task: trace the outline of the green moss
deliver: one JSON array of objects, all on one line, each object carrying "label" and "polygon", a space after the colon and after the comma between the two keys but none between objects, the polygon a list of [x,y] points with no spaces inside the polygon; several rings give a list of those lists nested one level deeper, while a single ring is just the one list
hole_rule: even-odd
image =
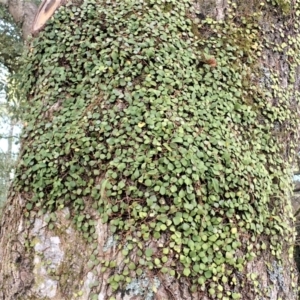
[{"label": "green moss", "polygon": [[173,7],[174,7],[172,3],[170,1],[168,4],[167,2],[164,6],[164,10],[163,8],[164,12],[168,12],[172,11]]},{"label": "green moss", "polygon": [[282,11],[284,15],[287,15],[291,13],[292,9],[292,5],[291,1],[287,0],[274,0],[276,1],[272,1],[272,5],[275,2]]},{"label": "green moss", "polygon": [[192,21],[191,30],[193,34],[196,38],[201,38],[201,36],[198,29],[198,24],[193,22]]}]

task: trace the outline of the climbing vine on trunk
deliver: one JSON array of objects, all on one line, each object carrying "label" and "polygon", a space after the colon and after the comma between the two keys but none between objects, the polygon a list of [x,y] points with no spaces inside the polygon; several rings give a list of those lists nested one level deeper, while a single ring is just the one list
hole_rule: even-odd
[{"label": "climbing vine on trunk", "polygon": [[[68,207],[69,216],[88,243],[96,243],[97,235],[95,226],[97,218],[109,225],[111,235],[109,244],[116,246],[123,262],[112,259],[97,258],[97,244],[90,260],[102,266],[101,272],[109,272],[108,283],[112,291],[111,299],[121,291],[131,289],[137,278],[146,278],[152,274],[152,290],[146,290],[150,300],[161,285],[160,276],[188,280],[191,293],[201,293],[213,299],[255,299],[268,296],[268,288],[260,286],[260,273],[246,273],[246,265],[271,253],[274,262],[266,265],[271,275],[284,276],[281,269],[287,265],[287,252],[291,259],[294,232],[291,228],[292,216],[289,202],[291,181],[290,172],[295,153],[298,127],[298,106],[299,22],[292,17],[300,13],[299,3],[258,1],[229,2],[216,20],[204,2],[161,0],[127,1],[92,0],[62,6],[33,41],[25,57],[24,80],[23,84],[28,97],[27,124],[23,134],[22,156],[11,195],[21,192],[26,201],[25,216],[30,217],[32,213],[46,214],[46,221],[50,230],[56,230],[57,212]],[[282,296],[295,289],[295,278],[290,285],[282,287]],[[242,289],[244,285],[251,286],[244,294]]]}]

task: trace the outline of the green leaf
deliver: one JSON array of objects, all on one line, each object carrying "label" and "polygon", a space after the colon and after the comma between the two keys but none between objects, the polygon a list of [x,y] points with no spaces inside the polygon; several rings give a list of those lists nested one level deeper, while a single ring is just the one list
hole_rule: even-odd
[{"label": "green leaf", "polygon": [[231,297],[232,295],[232,299],[241,299],[241,294],[239,293],[232,293]]},{"label": "green leaf", "polygon": [[183,273],[185,276],[189,276],[191,272],[190,269],[191,268],[184,268]]},{"label": "green leaf", "polygon": [[31,210],[33,206],[32,203],[27,203],[26,205],[26,209],[30,211]]},{"label": "green leaf", "polygon": [[161,186],[160,189],[160,193],[161,195],[165,195],[166,191],[165,187],[163,186]]},{"label": "green leaf", "polygon": [[151,257],[153,254],[153,249],[149,248],[147,248],[145,252],[146,257]]},{"label": "green leaf", "polygon": [[146,187],[147,186],[151,186],[152,185],[152,181],[149,179],[148,178],[145,182]]}]

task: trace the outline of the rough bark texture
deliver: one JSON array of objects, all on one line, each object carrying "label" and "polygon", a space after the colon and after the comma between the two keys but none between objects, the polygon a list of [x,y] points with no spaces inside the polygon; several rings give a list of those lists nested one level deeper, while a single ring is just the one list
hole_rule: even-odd
[{"label": "rough bark texture", "polygon": [[[107,300],[114,295],[108,284],[108,279],[111,273],[101,271],[101,267],[97,265],[101,260],[117,260],[118,272],[121,272],[124,266],[123,258],[106,225],[98,221],[96,226],[97,244],[90,245],[85,242],[80,234],[73,228],[72,223],[68,219],[68,209],[62,210],[57,217],[57,232],[50,231],[47,227],[46,216],[30,215],[30,222],[24,216],[25,202],[19,194],[12,198],[9,205],[7,205],[1,224],[1,237],[0,244],[1,270],[0,274],[1,282],[0,299],[11,300],[22,299],[52,299],[56,300],[69,299],[76,299],[89,300],[94,295],[99,295],[94,299]],[[115,296],[117,300],[171,299],[175,300],[179,299],[190,300],[198,299],[205,300],[213,299],[201,292],[193,293],[189,290],[190,284],[185,278],[178,279],[168,276],[157,275],[153,272],[149,272],[142,277],[134,280]],[[247,282],[245,274],[257,273],[261,275],[258,290],[266,292],[271,300],[285,299],[296,300],[297,296],[291,288],[291,278],[295,279],[293,268],[283,269],[271,255],[265,255],[247,265],[245,273],[237,273],[237,282]],[[249,280],[249,285],[241,286],[237,284],[236,291],[243,291],[243,300],[249,300],[260,299],[253,290],[252,284]],[[90,260],[91,254],[95,254],[95,261]],[[270,262],[271,267],[267,267],[266,262]],[[244,243],[248,244],[246,237]]]},{"label": "rough bark texture", "polygon": [[[117,270],[120,274],[125,265],[121,251],[117,249],[120,242],[115,242],[107,226],[102,224],[97,214],[92,208],[88,208],[88,213],[97,220],[96,227],[97,242],[90,244],[85,241],[80,233],[75,230],[73,224],[67,219],[70,213],[67,208],[58,211],[55,222],[56,226],[54,230],[50,230],[45,219],[49,218],[49,213],[43,215],[26,209],[26,192],[20,191],[12,191],[1,221],[0,234],[0,299],[9,300],[24,299],[79,299],[86,300],[90,299],[107,300],[114,295],[117,300],[184,299],[190,300],[197,299],[207,300],[216,298],[207,296],[207,291],[191,292],[189,279],[171,277],[148,270],[143,275],[129,283],[115,295],[108,283],[108,279],[111,275],[111,269],[104,269],[99,266],[99,261],[105,261],[116,260]],[[235,272],[235,289],[229,283],[227,289],[243,293],[243,300],[253,300],[264,299],[255,290],[253,282],[245,276],[251,273],[258,273],[260,277],[257,287],[271,300],[287,299],[296,300],[297,296],[291,284],[296,280],[293,267],[283,269],[271,253],[267,253],[248,263],[243,272]],[[285,79],[290,67],[284,60],[270,49],[262,54],[262,61],[258,63],[266,69],[264,80],[268,81],[268,69],[277,70],[280,75],[280,81],[283,87],[287,84]],[[27,2],[21,3],[19,7],[15,1],[7,2],[15,19],[24,22],[24,36],[28,34],[31,20],[24,17],[33,16],[35,8]],[[203,15],[207,15],[222,21],[226,12],[226,1],[200,1],[196,6]],[[266,36],[270,26],[282,22],[274,17],[265,24]],[[272,35],[271,40],[276,44],[283,43],[280,33]],[[152,243],[153,248],[158,247],[165,242],[163,235],[160,241]],[[240,8],[247,10],[246,6],[257,5],[256,1],[249,1]],[[289,265],[288,256],[285,251],[283,258],[283,265]],[[295,74],[295,88],[300,79],[298,68]],[[248,245],[248,235],[244,233],[243,244]],[[285,139],[286,151],[289,152],[289,144]],[[27,13],[20,7],[27,7]],[[131,257],[133,261],[136,255],[132,253]]]}]

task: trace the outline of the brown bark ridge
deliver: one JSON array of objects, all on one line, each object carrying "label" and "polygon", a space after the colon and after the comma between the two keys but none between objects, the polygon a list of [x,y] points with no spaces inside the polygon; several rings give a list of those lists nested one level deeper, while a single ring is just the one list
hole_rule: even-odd
[{"label": "brown bark ridge", "polygon": [[[109,278],[116,271],[119,275],[124,269],[126,264],[122,251],[125,246],[120,240],[115,240],[107,225],[102,223],[96,211],[90,206],[86,211],[95,221],[95,239],[89,244],[75,228],[69,217],[71,213],[67,207],[57,211],[55,215],[51,212],[39,213],[34,210],[28,211],[26,207],[28,194],[24,191],[20,191],[12,189],[2,217],[0,231],[0,299],[7,300],[33,300],[38,299],[71,300],[76,299],[91,300],[179,300],[209,300],[218,298],[208,294],[206,290],[191,291],[189,279],[185,277],[173,277],[148,269],[143,270],[142,274],[126,284],[115,294],[109,283]],[[259,300],[263,299],[276,300],[296,300],[295,285],[297,279],[287,249],[289,245],[285,245],[281,264],[269,250],[247,263],[243,271],[235,271],[229,276],[230,280],[222,285],[221,289],[243,293],[243,300]],[[280,55],[276,53],[271,48],[262,53],[261,60],[256,63],[264,68],[264,82],[269,85],[268,70],[274,70],[278,71],[281,87],[287,85],[286,74],[290,72],[290,65],[284,54]],[[195,5],[195,9],[202,14],[221,21],[226,16],[227,1],[213,0],[198,1]],[[270,34],[269,26],[281,25],[282,20],[278,17],[268,15],[272,20],[265,20],[265,35]],[[9,4],[16,20],[24,20],[25,12],[17,8],[17,4],[12,0]],[[246,1],[236,1],[246,15],[249,8],[256,5],[261,1],[250,0]],[[268,39],[276,44],[284,42],[281,32],[276,33],[272,32]],[[162,234],[160,240],[146,242],[153,248],[163,247],[166,236]],[[242,232],[245,250],[250,243],[248,233]],[[299,67],[295,71],[295,90],[299,85]],[[290,152],[288,139],[281,142],[286,146],[286,153]],[[55,228],[49,228],[48,221],[51,217],[55,224]],[[130,255],[130,260],[135,261],[137,255],[134,250]],[[247,274],[258,274],[258,278],[249,278]],[[110,268],[109,262],[115,261],[114,267]],[[212,281],[211,286],[215,287],[219,284]],[[227,297],[221,299],[233,299]]]}]

